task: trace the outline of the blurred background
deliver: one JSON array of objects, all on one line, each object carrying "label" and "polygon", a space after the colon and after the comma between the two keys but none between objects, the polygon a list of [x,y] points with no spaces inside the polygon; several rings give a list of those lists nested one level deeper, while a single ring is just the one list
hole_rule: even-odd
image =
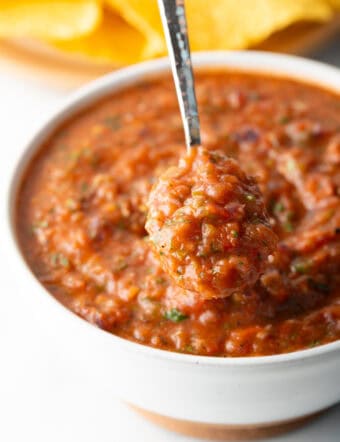
[{"label": "blurred background", "polygon": [[[156,0],[0,0],[0,102],[1,144],[5,154],[0,163],[0,193],[7,188],[10,172],[26,141],[60,100],[64,99],[69,92],[102,74],[125,65],[165,55],[166,51]],[[55,364],[57,349],[42,344],[41,331],[35,325],[35,316],[26,293],[13,293],[12,284],[16,277],[16,269],[8,267],[5,249],[0,249],[0,283],[3,293],[0,309],[2,313],[0,321],[0,440],[4,442],[46,442],[102,442],[159,441],[188,442],[189,439],[165,432],[145,422],[113,398],[111,392],[99,391],[88,382],[89,377],[85,367],[82,373],[73,372],[71,357],[60,350],[57,357],[61,364]],[[314,58],[340,67],[340,0],[186,0],[191,45],[193,50],[228,49],[260,49],[295,54]],[[340,442],[340,407],[338,406],[305,428],[274,440],[281,442]],[[0,221],[5,219],[5,204],[1,204]],[[1,193],[0,200],[5,202],[5,196]]]},{"label": "blurred background", "polygon": [[[71,89],[99,75],[122,66],[165,55],[166,48],[157,6],[157,0],[0,0],[0,69],[18,69],[23,74],[41,79],[43,83],[66,89]],[[186,0],[191,50],[232,49],[243,49],[250,48],[305,55],[315,55],[335,37],[340,28],[340,0],[216,0],[212,2],[205,0]]]}]

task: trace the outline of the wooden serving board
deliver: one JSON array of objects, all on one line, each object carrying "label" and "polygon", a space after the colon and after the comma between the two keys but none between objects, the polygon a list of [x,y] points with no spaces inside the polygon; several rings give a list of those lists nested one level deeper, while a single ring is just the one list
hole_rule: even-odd
[{"label": "wooden serving board", "polygon": [[205,439],[211,441],[225,441],[223,442],[250,441],[261,440],[295,430],[322,415],[325,411],[294,419],[287,421],[268,424],[252,425],[235,425],[211,424],[195,422],[172,418],[142,409],[133,405],[128,404],[132,409],[146,419],[163,428],[170,431],[194,438]]},{"label": "wooden serving board", "polygon": [[[0,69],[20,71],[23,76],[33,77],[46,84],[67,91],[79,86],[101,75],[120,67],[113,64],[96,63],[83,57],[66,54],[51,47],[32,40],[0,41]],[[307,55],[325,44],[339,32],[340,38],[340,14],[337,14],[332,20],[324,24],[308,22],[300,22],[274,34],[265,41],[253,49],[302,55]]]}]

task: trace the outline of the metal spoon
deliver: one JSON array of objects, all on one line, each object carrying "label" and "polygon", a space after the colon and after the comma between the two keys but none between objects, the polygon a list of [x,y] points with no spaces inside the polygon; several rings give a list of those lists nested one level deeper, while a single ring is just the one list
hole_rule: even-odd
[{"label": "metal spoon", "polygon": [[195,90],[190,51],[187,30],[187,25],[185,11],[184,0],[158,0],[159,8],[171,63],[172,72],[175,84],[185,135],[186,146],[188,153],[193,148],[201,144],[200,127]]}]

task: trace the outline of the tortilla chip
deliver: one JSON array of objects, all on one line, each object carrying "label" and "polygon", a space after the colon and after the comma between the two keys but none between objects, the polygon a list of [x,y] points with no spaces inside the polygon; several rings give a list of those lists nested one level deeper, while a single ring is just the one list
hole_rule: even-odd
[{"label": "tortilla chip", "polygon": [[[63,51],[83,56],[98,62],[112,62],[118,65],[131,63],[166,54],[167,50],[159,13],[157,0],[64,0],[60,1],[46,0],[0,0],[0,37],[28,37],[49,43]],[[216,0],[212,3],[205,0],[186,0],[191,50],[230,49],[239,49],[253,46],[264,40],[272,34],[298,21],[314,21],[321,22],[331,18],[336,7],[340,8],[340,0]]]},{"label": "tortilla chip", "polygon": [[146,42],[143,55],[145,59],[165,54],[166,52],[166,46],[163,34],[162,26],[160,20],[157,0],[126,0],[106,0],[106,4],[110,6],[126,20],[129,24],[137,29],[145,36]]},{"label": "tortilla chip", "polygon": [[340,8],[340,0],[327,0],[329,4],[335,8]]},{"label": "tortilla chip", "polygon": [[[276,31],[282,29],[295,22],[302,20],[325,21],[332,16],[333,10],[328,0],[255,0],[217,0],[210,2],[203,0],[185,0],[187,13],[191,50],[226,49],[237,49],[251,46],[263,40]],[[162,28],[157,5],[157,0],[105,0],[114,8],[133,26],[143,33],[148,42],[146,49],[147,56],[153,56],[166,52]]]},{"label": "tortilla chip", "polygon": [[68,41],[60,42],[53,42],[58,49],[79,55],[86,56],[98,62],[113,62],[119,64],[127,64],[143,60],[146,40],[143,34],[128,24],[119,16],[109,11],[105,11],[101,23],[90,35]]},{"label": "tortilla chip", "polygon": [[46,39],[61,40],[65,40],[79,37],[88,34],[96,27],[101,16],[101,8],[99,3],[94,0],[65,0],[61,1],[39,0],[0,0],[0,36],[5,37],[17,37],[28,36]]}]

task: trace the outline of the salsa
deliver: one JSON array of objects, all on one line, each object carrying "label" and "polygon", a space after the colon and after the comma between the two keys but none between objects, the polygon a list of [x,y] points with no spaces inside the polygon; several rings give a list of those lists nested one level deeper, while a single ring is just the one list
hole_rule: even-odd
[{"label": "salsa", "polygon": [[252,286],[264,271],[276,248],[277,238],[271,229],[260,191],[254,179],[245,175],[235,159],[230,158],[223,150],[206,150],[202,147],[193,148],[189,155],[181,159],[177,167],[172,167],[159,177],[149,196],[146,229],[150,235],[150,241],[163,270],[172,277],[173,281],[182,288],[194,291],[204,299],[208,299],[229,296],[235,292]]},{"label": "salsa", "polygon": [[204,149],[212,152],[218,150],[239,161],[246,174],[255,178],[262,194],[271,227],[279,239],[277,249],[255,284],[218,299],[204,299],[196,292],[182,288],[163,270],[145,228],[150,190],[158,177],[185,155],[184,140],[175,91],[170,77],[148,80],[109,97],[84,111],[59,128],[42,147],[28,168],[19,191],[17,206],[17,231],[23,253],[35,276],[58,300],[78,315],[108,332],[147,345],[168,350],[203,355],[226,356],[248,356],[277,354],[308,348],[337,340],[340,334],[340,96],[319,87],[288,79],[229,71],[206,71],[195,75]]}]

